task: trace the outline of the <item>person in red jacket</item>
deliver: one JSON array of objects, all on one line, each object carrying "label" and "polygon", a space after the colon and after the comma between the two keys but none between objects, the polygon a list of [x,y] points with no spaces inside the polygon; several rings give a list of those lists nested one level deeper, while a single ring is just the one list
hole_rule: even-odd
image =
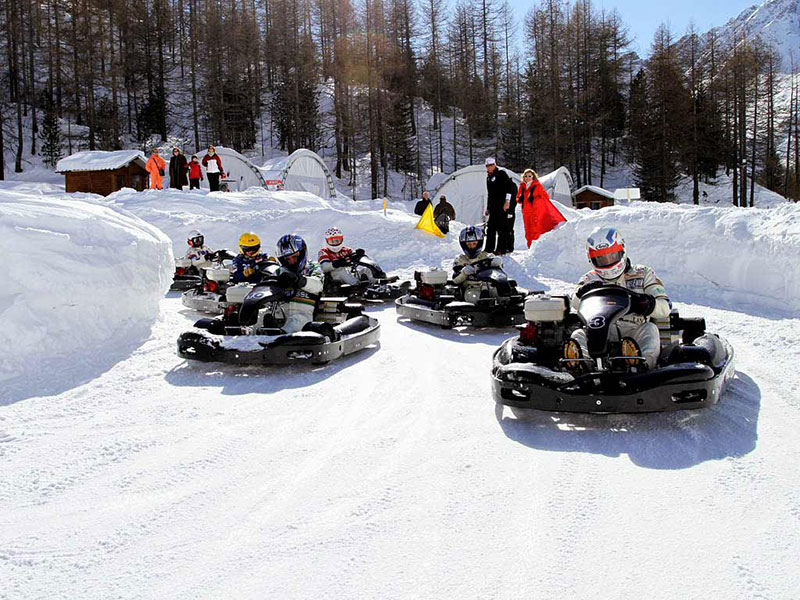
[{"label": "person in red jacket", "polygon": [[219,191],[220,187],[219,186],[220,177],[224,175],[223,166],[220,157],[216,153],[214,146],[209,146],[208,151],[202,160],[202,164],[206,169],[209,182],[210,192]]},{"label": "person in red jacket", "polygon": [[539,181],[536,173],[531,169],[526,169],[523,174],[523,178],[516,195],[516,202],[521,205],[526,239],[528,247],[543,234],[552,230],[560,223],[567,220],[552,203],[548,194]]},{"label": "person in red jacket", "polygon": [[189,189],[200,189],[200,182],[203,178],[201,166],[196,155],[193,155],[188,166],[189,174]]}]

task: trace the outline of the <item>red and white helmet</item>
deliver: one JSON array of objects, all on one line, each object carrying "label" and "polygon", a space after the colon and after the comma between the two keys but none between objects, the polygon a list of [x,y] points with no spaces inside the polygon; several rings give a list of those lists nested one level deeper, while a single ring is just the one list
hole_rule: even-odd
[{"label": "red and white helmet", "polygon": [[187,240],[188,245],[193,248],[199,248],[203,247],[204,243],[204,237],[202,233],[198,230],[192,230],[189,234]]},{"label": "red and white helmet", "polygon": [[613,228],[599,228],[590,234],[587,241],[587,251],[588,257],[598,275],[604,279],[611,280],[618,278],[625,271],[627,264],[627,259],[624,240],[620,234]]},{"label": "red and white helmet", "polygon": [[343,243],[343,233],[339,228],[334,226],[335,227],[331,227],[325,231],[325,238],[326,244],[329,250],[333,252],[338,252],[341,247]]}]

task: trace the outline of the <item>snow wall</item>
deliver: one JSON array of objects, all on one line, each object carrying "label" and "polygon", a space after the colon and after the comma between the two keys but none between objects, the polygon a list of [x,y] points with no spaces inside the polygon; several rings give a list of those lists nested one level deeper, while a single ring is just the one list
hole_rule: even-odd
[{"label": "snow wall", "polygon": [[[58,193],[43,194],[22,184],[6,184],[0,190],[0,249],[5,265],[4,283],[0,288],[0,320],[3,324],[6,347],[0,355],[0,405],[15,382],[34,377],[41,378],[43,389],[63,371],[67,376],[103,363],[107,369],[109,357],[145,338],[159,313],[159,303],[170,284],[174,267],[169,240],[156,228],[129,214],[123,213],[101,203],[96,196]],[[27,388],[37,388],[28,381]]]},{"label": "snow wall", "polygon": [[579,215],[535,242],[525,260],[527,270],[549,277],[575,282],[588,268],[584,240],[597,227],[614,226],[623,235],[631,261],[651,265],[663,281],[672,299],[687,302],[703,302],[745,311],[754,306],[784,313],[800,313],[800,204],[786,204],[769,209],[707,208],[682,205],[635,202],[629,207],[610,207],[598,211],[580,210]]}]

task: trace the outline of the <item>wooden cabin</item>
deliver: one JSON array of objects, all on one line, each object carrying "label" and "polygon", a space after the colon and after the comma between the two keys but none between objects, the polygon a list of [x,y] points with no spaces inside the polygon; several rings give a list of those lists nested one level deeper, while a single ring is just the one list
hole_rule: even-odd
[{"label": "wooden cabin", "polygon": [[594,186],[587,185],[580,188],[573,193],[573,200],[574,204],[577,209],[588,208],[595,210],[614,205],[614,194],[604,189]]},{"label": "wooden cabin", "polygon": [[145,168],[146,160],[142,152],[135,150],[124,150],[120,151],[87,151],[74,154],[59,161],[56,167],[56,172],[65,174],[66,192],[82,192],[99,194],[106,196],[125,187],[141,191],[147,188],[149,183],[149,176]]}]

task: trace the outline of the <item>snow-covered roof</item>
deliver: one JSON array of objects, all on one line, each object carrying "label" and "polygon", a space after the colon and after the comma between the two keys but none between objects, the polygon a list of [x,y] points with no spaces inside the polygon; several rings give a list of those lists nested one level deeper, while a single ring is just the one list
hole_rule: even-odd
[{"label": "snow-covered roof", "polygon": [[119,151],[85,151],[76,153],[68,157],[62,159],[57,163],[55,171],[60,173],[78,171],[94,171],[115,170],[126,166],[138,159],[143,168],[146,163],[144,154],[138,150],[121,150]]},{"label": "snow-covered roof", "polygon": [[579,189],[574,192],[574,196],[578,197],[577,196],[581,193],[585,191],[590,191],[596,194],[613,200],[615,198],[614,193],[599,187],[590,185],[585,185]]}]

